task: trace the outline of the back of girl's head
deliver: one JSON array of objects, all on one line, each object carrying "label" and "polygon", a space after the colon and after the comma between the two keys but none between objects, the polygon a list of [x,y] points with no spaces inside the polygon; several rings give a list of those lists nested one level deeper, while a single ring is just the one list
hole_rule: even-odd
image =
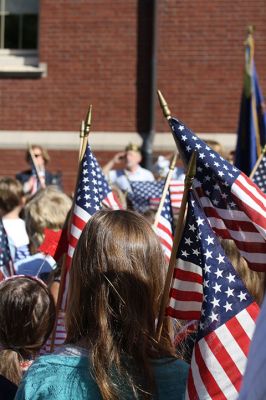
[{"label": "back of girl's head", "polygon": [[[87,224],[79,240],[73,261],[72,276],[68,312],[69,334],[76,339],[77,332],[81,331],[81,335],[85,335],[89,330],[93,335],[95,331],[93,324],[99,325],[99,316],[104,319],[110,311],[108,318],[115,312],[127,314],[129,309],[136,314],[136,318],[142,318],[151,319],[154,326],[154,318],[158,309],[158,301],[161,293],[164,267],[164,258],[159,241],[149,225],[144,218],[130,211],[116,211],[104,210],[95,214]],[[118,303],[123,307],[119,311],[115,309]],[[83,314],[83,309],[90,310],[88,315]],[[105,306],[110,303],[111,310]],[[122,306],[125,301],[126,305]]]},{"label": "back of girl's head", "polygon": [[[30,277],[14,277],[0,283],[0,344],[4,351],[5,358],[14,351],[19,357],[25,358],[37,353],[47,339],[51,332],[54,324],[55,316],[55,307],[53,299],[47,288],[42,282]],[[0,365],[0,372],[12,381],[17,381],[11,376],[7,376],[10,372],[12,376],[12,366],[6,364],[0,355],[1,360]],[[7,374],[5,369],[7,366]]]},{"label": "back of girl's head", "polygon": [[[142,370],[148,371],[148,357],[156,357],[155,328],[155,321],[158,311],[160,297],[163,286],[165,260],[159,240],[147,221],[142,216],[130,211],[120,210],[116,211],[102,210],[94,215],[90,220],[83,231],[78,243],[74,256],[71,274],[66,323],[69,341],[75,343],[81,338],[85,339],[90,347],[93,367],[96,380],[102,391],[103,398],[112,399],[112,388],[108,383],[108,369],[110,365],[121,366],[121,354],[130,355]],[[105,386],[102,382],[107,382]]]}]

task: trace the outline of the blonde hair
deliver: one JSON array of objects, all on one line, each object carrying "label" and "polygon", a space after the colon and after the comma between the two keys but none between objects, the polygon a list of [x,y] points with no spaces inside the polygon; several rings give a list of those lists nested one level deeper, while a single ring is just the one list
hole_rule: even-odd
[{"label": "blonde hair", "polygon": [[[149,224],[143,217],[134,212],[123,210],[103,210],[96,213],[88,222],[82,233],[75,250],[71,272],[69,292],[66,315],[67,340],[71,343],[76,343],[82,340],[86,343],[89,349],[93,375],[103,398],[107,400],[122,398],[121,393],[125,387],[129,387],[134,394],[133,398],[151,398],[154,387],[154,378],[150,363],[150,358],[156,358],[164,355],[171,356],[175,352],[167,338],[162,346],[155,340],[155,322],[158,312],[163,287],[165,259],[159,240]],[[141,389],[138,381],[144,382]]]},{"label": "blonde hair", "polygon": [[29,201],[25,207],[25,217],[26,227],[30,240],[30,241],[35,248],[39,247],[42,243],[44,238],[44,229],[47,228],[55,230],[62,229],[67,215],[71,207],[72,203],[71,199],[67,195],[60,191],[54,186],[48,186],[48,187],[37,192],[35,196]]},{"label": "blonde hair", "polygon": [[16,179],[11,177],[4,177],[0,179],[0,209],[5,213],[7,213],[11,211],[16,207],[20,205],[23,197],[24,196],[22,184]]},{"label": "blonde hair", "polygon": [[247,264],[245,260],[240,254],[236,246],[234,241],[230,239],[222,239],[221,244],[224,250],[226,255],[230,260],[233,266],[239,275],[249,292],[260,306],[263,300],[264,294],[264,280],[265,274],[262,272],[257,272],[250,269]]}]

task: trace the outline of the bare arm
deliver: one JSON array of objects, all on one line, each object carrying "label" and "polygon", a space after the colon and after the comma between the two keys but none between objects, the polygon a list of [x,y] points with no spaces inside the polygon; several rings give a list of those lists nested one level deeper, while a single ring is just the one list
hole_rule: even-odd
[{"label": "bare arm", "polygon": [[111,169],[113,169],[114,166],[124,160],[125,154],[125,152],[120,152],[116,154],[108,163],[104,165],[102,169],[105,175],[107,175]]}]

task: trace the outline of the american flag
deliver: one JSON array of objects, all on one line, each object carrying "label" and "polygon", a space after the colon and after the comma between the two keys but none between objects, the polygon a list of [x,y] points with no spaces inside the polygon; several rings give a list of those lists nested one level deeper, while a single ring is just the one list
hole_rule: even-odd
[{"label": "american flag", "polygon": [[[69,275],[73,254],[78,241],[84,227],[92,215],[103,207],[103,204],[114,209],[119,209],[120,205],[116,200],[105,178],[96,158],[95,157],[92,152],[88,144],[81,163],[79,173],[77,189],[75,196],[75,200],[72,217],[66,265],[67,266],[65,276],[61,276],[61,284],[64,290],[62,303],[60,313],[57,321],[54,346],[57,347],[64,343],[65,337],[65,330],[63,324],[64,311],[66,303],[68,289]],[[51,338],[47,343],[51,344]]]},{"label": "american flag", "polygon": [[0,221],[0,281],[5,279],[13,274],[13,267],[11,255],[7,236],[2,220],[1,218]]},{"label": "american flag", "polygon": [[77,190],[75,197],[75,201],[72,218],[67,259],[67,265],[70,266],[74,251],[82,231],[87,222],[94,213],[101,209],[103,205],[113,209],[117,209],[122,208],[115,198],[105,178],[96,158],[93,154],[89,145],[87,145],[87,148],[82,160],[81,164]]},{"label": "american flag", "polygon": [[[259,311],[258,305],[250,295],[228,259],[227,259],[218,239],[212,230],[202,209],[191,193],[189,200],[187,218],[183,241],[180,247],[181,256],[183,261],[181,273],[185,274],[185,292],[190,273],[191,285],[195,285],[195,291],[201,293],[195,275],[199,276],[202,271],[203,301],[197,337],[192,357],[188,381],[186,398],[191,400],[198,399],[236,399],[238,394],[245,369],[249,347],[255,326],[255,321]],[[183,300],[183,306],[184,310],[195,309],[188,295],[187,306]],[[174,302],[171,307],[175,307]]]},{"label": "american flag", "polygon": [[169,187],[171,203],[172,207],[174,213],[179,211],[178,210],[180,209],[181,205],[181,203],[184,191],[184,180],[171,180]]},{"label": "american flag", "polygon": [[[143,181],[145,182],[137,181],[130,182],[132,192],[128,194],[129,197],[135,210],[142,213],[149,209],[155,208],[156,209],[158,208],[162,195],[163,190],[165,182],[163,181],[153,182]],[[170,197],[169,191],[166,195],[161,214],[160,214],[157,226],[155,228],[157,234],[159,238],[167,260],[169,261],[171,256],[173,241],[173,218]]]},{"label": "american flag", "polygon": [[[134,209],[138,211],[143,213],[148,209],[156,209],[158,208],[163,191],[165,180],[161,180],[153,182],[149,181],[135,181],[129,182],[133,193],[128,193],[128,197],[132,202]],[[178,211],[180,208],[183,195],[184,191],[184,180],[174,180],[174,179],[170,181],[169,187],[171,207],[173,212]]]},{"label": "american flag", "polygon": [[193,151],[197,151],[197,170],[193,185],[195,191],[213,229],[222,238],[233,239],[241,254],[247,261],[250,268],[257,271],[265,271],[266,261],[266,197],[253,182],[235,167],[214,151],[189,130],[184,124],[171,117],[170,123],[176,141],[180,147],[187,162]]},{"label": "american flag", "polygon": [[253,177],[253,181],[260,189],[262,191],[266,194],[266,150],[255,173]]}]

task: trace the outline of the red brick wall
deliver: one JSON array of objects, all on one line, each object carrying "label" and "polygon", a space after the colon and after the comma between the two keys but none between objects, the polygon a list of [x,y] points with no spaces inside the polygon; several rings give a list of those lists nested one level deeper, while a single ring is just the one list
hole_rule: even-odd
[{"label": "red brick wall", "polygon": [[[138,46],[144,46],[146,40],[144,31],[141,38],[137,39],[139,11],[149,0],[115,0],[98,0],[88,2],[84,0],[41,0],[40,17],[40,61],[48,63],[48,77],[39,79],[0,79],[0,118],[2,130],[79,130],[80,120],[84,118],[89,102],[94,104],[94,116],[93,127],[95,131],[136,131],[136,101],[145,100],[145,84],[138,88],[137,64]],[[158,83],[174,113],[197,131],[216,132],[235,132],[237,124],[244,58],[243,47],[246,26],[252,22],[256,27],[256,61],[262,87],[266,94],[266,13],[264,0],[202,1],[197,2],[170,0],[158,0]],[[157,106],[157,131],[163,131],[167,129]],[[143,52],[140,63],[144,68],[147,61]]]},{"label": "red brick wall", "polygon": [[[192,2],[188,1],[165,0],[160,2],[159,23],[158,85],[165,94],[173,113],[186,123],[194,130],[202,132],[235,132],[237,128],[241,88],[243,79],[244,49],[243,43],[245,39],[247,25],[251,24],[255,25],[255,56],[258,74],[263,91],[266,96],[266,15],[265,2],[261,0],[256,0],[252,2],[246,0],[226,1],[213,0]],[[164,126],[159,118],[158,131],[162,130]]]}]

